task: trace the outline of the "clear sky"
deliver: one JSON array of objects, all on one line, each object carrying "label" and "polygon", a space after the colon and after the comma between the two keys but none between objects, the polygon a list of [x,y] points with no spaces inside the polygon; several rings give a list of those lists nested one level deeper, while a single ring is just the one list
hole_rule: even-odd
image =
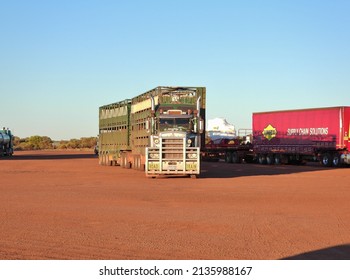
[{"label": "clear sky", "polygon": [[98,134],[98,106],[134,97],[157,86],[205,86],[207,90],[207,118],[223,117],[238,128],[251,128],[251,112],[287,109],[350,105],[350,1],[288,0],[226,0],[204,1],[162,0],[126,1],[110,0],[58,1],[0,0],[0,126],[10,127],[15,135],[22,137],[34,135],[48,136],[56,140],[94,136]]}]

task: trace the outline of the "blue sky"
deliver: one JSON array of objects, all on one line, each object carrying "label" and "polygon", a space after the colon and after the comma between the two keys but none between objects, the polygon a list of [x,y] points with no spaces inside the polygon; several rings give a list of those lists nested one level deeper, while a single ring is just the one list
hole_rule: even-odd
[{"label": "blue sky", "polygon": [[299,1],[239,0],[225,1],[158,1],[154,0],[140,1],[91,1],[0,1],[0,126],[10,127],[15,135],[22,137],[34,135],[48,136],[56,140],[94,136],[98,134],[98,106],[134,97],[157,86],[205,86],[207,90],[207,118],[223,117],[238,128],[251,128],[251,112],[288,109],[350,105],[350,1]]}]

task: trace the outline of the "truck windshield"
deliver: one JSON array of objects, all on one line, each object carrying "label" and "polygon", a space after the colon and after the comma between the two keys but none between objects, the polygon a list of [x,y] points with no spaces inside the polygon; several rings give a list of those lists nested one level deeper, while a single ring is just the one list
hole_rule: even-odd
[{"label": "truck windshield", "polygon": [[190,130],[190,119],[188,118],[160,118],[159,123],[160,121],[160,131],[186,131]]}]

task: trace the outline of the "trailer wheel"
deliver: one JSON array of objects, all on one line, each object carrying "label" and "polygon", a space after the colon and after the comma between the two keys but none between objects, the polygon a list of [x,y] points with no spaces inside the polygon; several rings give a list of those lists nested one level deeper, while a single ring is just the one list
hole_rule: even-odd
[{"label": "trailer wheel", "polygon": [[341,163],[340,155],[338,154],[334,154],[333,156],[332,163],[333,167],[340,167]]},{"label": "trailer wheel", "polygon": [[266,156],[261,154],[258,156],[258,160],[259,164],[266,164]]},{"label": "trailer wheel", "polygon": [[276,154],[274,158],[274,161],[275,165],[280,165],[282,161],[281,159],[281,155],[277,154]]},{"label": "trailer wheel", "polygon": [[126,156],[123,152],[121,155],[120,162],[120,166],[123,168],[127,167],[125,166]]},{"label": "trailer wheel", "polygon": [[133,167],[137,170],[141,169],[140,168],[140,157],[139,156],[135,156],[134,161],[135,167]]},{"label": "trailer wheel", "polygon": [[237,152],[233,152],[232,155],[231,159],[232,157],[232,163],[239,163],[240,161],[239,157]]},{"label": "trailer wheel", "polygon": [[106,155],[103,155],[102,158],[101,163],[103,166],[106,165]]},{"label": "trailer wheel", "polygon": [[124,167],[124,168],[129,169],[131,168],[131,162],[128,161],[128,154],[126,153],[123,154],[124,164],[123,163]]},{"label": "trailer wheel", "polygon": [[225,155],[225,162],[228,163],[232,163],[232,156],[231,152],[226,152]]},{"label": "trailer wheel", "polygon": [[272,154],[268,154],[266,157],[266,162],[268,165],[272,165],[274,162],[274,155]]},{"label": "trailer wheel", "polygon": [[322,165],[326,167],[330,167],[332,164],[332,158],[330,154],[328,153],[324,154],[323,153],[321,160]]},{"label": "trailer wheel", "polygon": [[135,155],[134,158],[134,166],[133,168],[137,170],[141,170],[141,156],[137,155]]}]

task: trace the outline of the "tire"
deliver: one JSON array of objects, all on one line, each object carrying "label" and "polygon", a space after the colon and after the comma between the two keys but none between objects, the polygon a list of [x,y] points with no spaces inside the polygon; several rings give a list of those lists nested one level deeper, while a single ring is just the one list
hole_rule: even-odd
[{"label": "tire", "polygon": [[121,154],[120,162],[120,166],[123,168],[125,168],[125,160],[126,158],[124,153]]},{"label": "tire", "polygon": [[340,154],[334,154],[333,157],[332,162],[332,166],[335,167],[340,167],[341,165],[341,161]]},{"label": "tire", "polygon": [[139,155],[135,155],[133,161],[134,159],[133,165],[132,163],[132,168],[136,170],[140,170],[141,168],[141,157]]},{"label": "tire", "polygon": [[321,164],[325,167],[330,167],[332,164],[332,158],[330,154],[328,153],[324,154],[321,157]]},{"label": "tire", "polygon": [[270,154],[266,156],[266,162],[269,166],[270,165],[274,164],[275,160],[274,162],[274,155],[272,154]]},{"label": "tire", "polygon": [[232,159],[232,163],[239,163],[240,161],[239,157],[237,152],[233,152],[231,157]]},{"label": "tire", "polygon": [[131,168],[131,164],[128,160],[128,157],[126,153],[124,155],[124,168],[130,169]]},{"label": "tire", "polygon": [[274,161],[275,165],[280,165],[282,162],[281,155],[277,154],[276,154],[274,158]]},{"label": "tire", "polygon": [[131,165],[132,169],[137,169],[137,156],[133,155],[135,156],[132,156],[132,161]]},{"label": "tire", "polygon": [[226,152],[225,155],[225,162],[228,163],[232,163],[232,156],[231,152]]},{"label": "tire", "polygon": [[266,164],[266,156],[261,154],[258,156],[258,160],[259,164]]}]

